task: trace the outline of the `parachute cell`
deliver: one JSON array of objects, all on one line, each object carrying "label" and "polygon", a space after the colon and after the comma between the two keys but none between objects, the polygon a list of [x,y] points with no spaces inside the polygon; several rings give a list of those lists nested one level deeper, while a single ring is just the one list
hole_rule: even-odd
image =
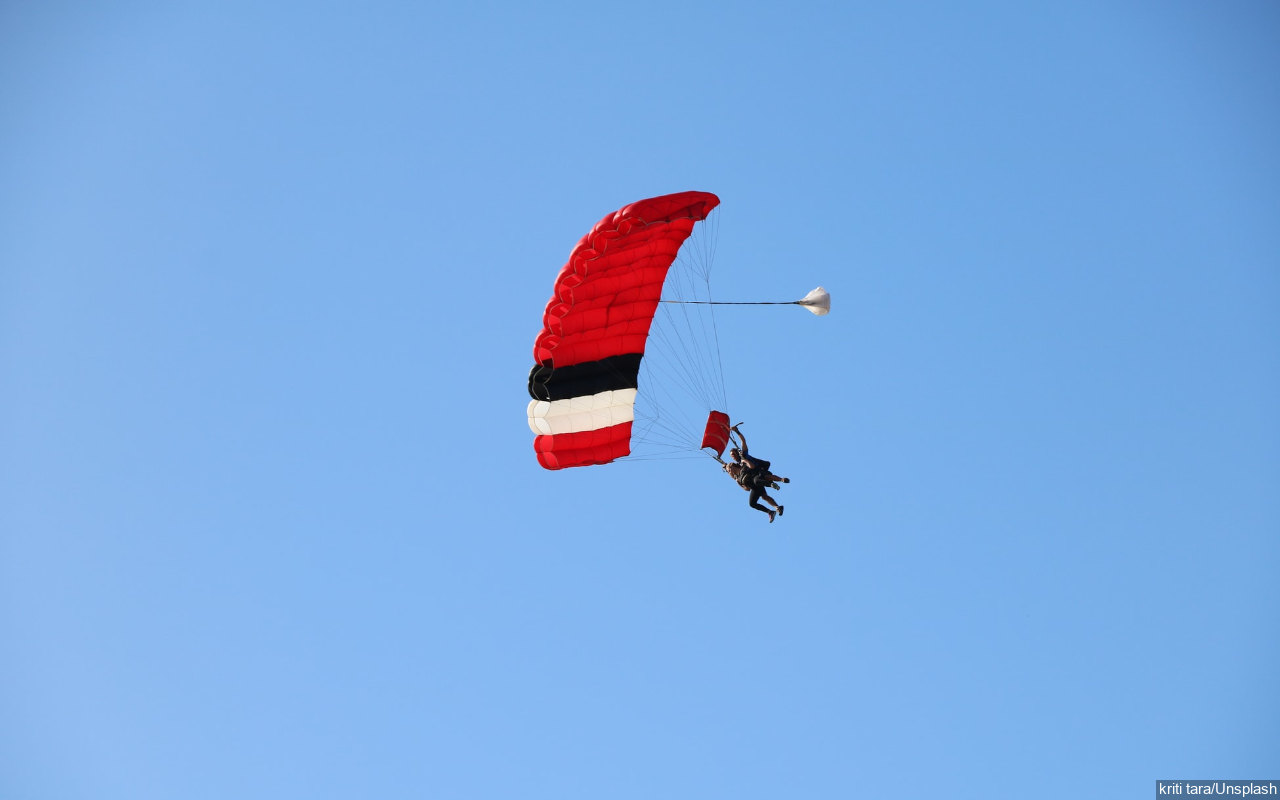
[{"label": "parachute cell", "polygon": [[530,371],[528,416],[540,465],[548,469],[603,464],[629,454],[638,371],[667,272],[694,227],[720,203],[713,193],[685,192],[639,201],[605,217],[577,243],[557,277],[534,346],[535,367]]}]

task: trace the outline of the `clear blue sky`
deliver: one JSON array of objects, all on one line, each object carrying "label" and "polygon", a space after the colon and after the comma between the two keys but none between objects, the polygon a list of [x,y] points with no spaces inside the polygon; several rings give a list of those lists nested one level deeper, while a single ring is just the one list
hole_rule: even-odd
[{"label": "clear blue sky", "polygon": [[[22,800],[373,798],[529,799],[1149,796],[1156,778],[1280,778],[1280,24],[1273,2],[692,3],[659,5],[468,3],[54,3],[0,6],[0,796]],[[524,412],[532,343],[555,274],[575,242],[601,215],[642,197],[691,189],[722,197],[715,279],[721,297],[790,300],[823,283],[835,297],[830,317],[754,308],[721,317],[743,334],[723,351],[735,416],[786,475],[787,516],[771,526],[708,461],[644,462],[550,473],[536,466]]]}]

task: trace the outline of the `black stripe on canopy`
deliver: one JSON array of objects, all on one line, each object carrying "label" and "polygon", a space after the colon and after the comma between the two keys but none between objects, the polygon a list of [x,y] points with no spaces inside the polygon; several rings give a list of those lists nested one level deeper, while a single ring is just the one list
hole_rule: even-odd
[{"label": "black stripe on canopy", "polygon": [[552,401],[592,395],[611,390],[637,388],[638,370],[643,354],[635,353],[609,357],[599,360],[562,367],[552,367],[548,365],[534,365],[529,376],[529,392],[531,397],[537,400]]}]

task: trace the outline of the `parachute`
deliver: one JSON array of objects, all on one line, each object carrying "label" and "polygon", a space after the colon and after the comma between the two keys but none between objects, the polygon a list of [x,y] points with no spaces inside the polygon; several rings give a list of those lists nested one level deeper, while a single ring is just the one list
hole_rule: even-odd
[{"label": "parachute", "polygon": [[[699,449],[696,430],[701,430],[701,450],[722,456],[729,440],[730,422],[725,395],[713,309],[719,305],[800,305],[819,317],[829,312],[830,295],[820,286],[800,300],[783,303],[727,303],[710,299],[710,248],[701,232],[712,223],[720,199],[712,193],[689,191],[637,201],[603,218],[578,242],[558,274],[533,347],[534,365],[529,373],[527,414],[539,465],[551,470],[608,463],[633,454],[633,444],[648,444],[669,448],[667,455]],[[693,395],[709,416],[695,430],[676,394]],[[657,361],[645,358],[647,349],[661,354]]]},{"label": "parachute", "polygon": [[577,243],[555,281],[553,295],[543,314],[543,327],[534,344],[535,365],[530,372],[528,418],[539,463],[548,469],[604,464],[629,454],[640,364],[668,270],[691,231],[720,203],[715,194],[691,191],[641,200],[605,217]]}]

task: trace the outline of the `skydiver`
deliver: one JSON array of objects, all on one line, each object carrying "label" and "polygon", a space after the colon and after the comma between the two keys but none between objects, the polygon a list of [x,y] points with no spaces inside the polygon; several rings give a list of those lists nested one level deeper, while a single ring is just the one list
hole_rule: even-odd
[{"label": "skydiver", "polygon": [[[730,449],[732,462],[723,465],[725,470],[745,490],[750,492],[749,506],[768,514],[772,523],[776,517],[783,514],[785,508],[766,493],[767,488],[780,489],[779,483],[790,483],[789,478],[779,476],[771,473],[769,461],[750,456],[745,439],[738,427],[741,423],[731,427],[731,436],[736,433],[735,443],[740,446]],[[775,510],[770,510],[759,504],[761,498],[773,506]]]},{"label": "skydiver", "polygon": [[[753,475],[738,461],[723,464],[724,470],[745,490],[750,492],[749,501],[750,507],[768,515],[770,523],[774,522],[775,517],[783,513],[784,508],[768,495],[764,488],[768,485],[764,481],[763,476]],[[772,510],[758,503],[759,499],[763,499],[768,503],[773,506]]]},{"label": "skydiver", "polygon": [[738,423],[731,427],[730,435],[740,447],[731,448],[730,455],[734,462],[741,464],[747,472],[751,474],[753,478],[761,478],[766,485],[776,489],[780,489],[779,483],[790,483],[789,478],[778,476],[771,472],[771,465],[769,461],[750,456],[745,438],[739,428],[742,423]]}]

